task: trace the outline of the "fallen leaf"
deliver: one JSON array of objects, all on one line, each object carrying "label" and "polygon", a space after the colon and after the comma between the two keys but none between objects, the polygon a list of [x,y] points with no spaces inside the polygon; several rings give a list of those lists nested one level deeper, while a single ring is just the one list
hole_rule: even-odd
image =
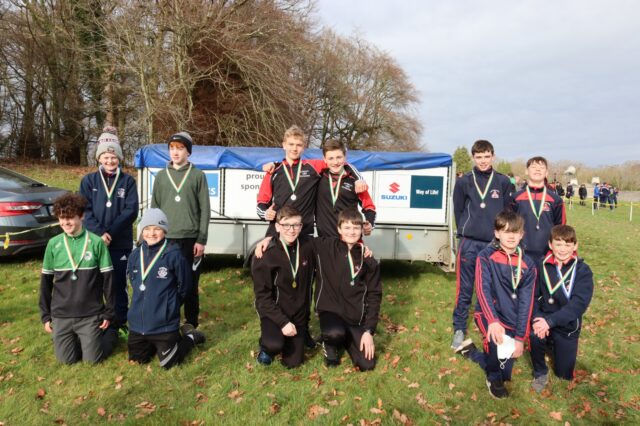
[{"label": "fallen leaf", "polygon": [[325,415],[331,411],[319,405],[315,404],[315,405],[310,406],[307,412],[307,417],[312,420],[314,420],[321,415]]},{"label": "fallen leaf", "polygon": [[374,407],[369,410],[369,411],[374,414],[385,414],[385,410]]},{"label": "fallen leaf", "polygon": [[477,396],[475,392],[473,392],[470,398],[471,398],[472,401],[477,401]]},{"label": "fallen leaf", "polygon": [[43,399],[45,397],[46,393],[46,392],[43,388],[39,388],[37,392],[36,398],[39,399]]},{"label": "fallen leaf", "polygon": [[98,407],[97,410],[97,414],[102,417],[104,417],[106,415],[106,411],[104,407]]},{"label": "fallen leaf", "polygon": [[411,420],[404,414],[400,412],[396,409],[394,409],[393,412],[393,418],[394,418],[399,421],[402,425],[407,426],[411,426],[415,423]]},{"label": "fallen leaf", "polygon": [[396,368],[401,358],[399,355],[395,355],[391,363],[392,367]]},{"label": "fallen leaf", "polygon": [[449,387],[450,390],[452,390],[457,386],[453,383],[449,383],[448,387]]},{"label": "fallen leaf", "polygon": [[408,386],[408,388],[418,388],[421,386],[418,383],[414,382],[415,383],[410,383]]},{"label": "fallen leaf", "polygon": [[124,377],[125,376],[120,375],[122,376],[117,376],[115,379],[115,383],[121,383],[123,381]]},{"label": "fallen leaf", "polygon": [[551,418],[555,419],[553,420],[561,421],[562,419],[562,414],[561,412],[557,412],[551,411],[549,414]]},{"label": "fallen leaf", "polygon": [[25,349],[21,347],[16,347],[11,350],[12,355],[13,354],[16,355],[20,353]]},{"label": "fallen leaf", "polygon": [[275,402],[273,402],[270,406],[270,413],[273,415],[278,413],[279,412],[281,407]]}]

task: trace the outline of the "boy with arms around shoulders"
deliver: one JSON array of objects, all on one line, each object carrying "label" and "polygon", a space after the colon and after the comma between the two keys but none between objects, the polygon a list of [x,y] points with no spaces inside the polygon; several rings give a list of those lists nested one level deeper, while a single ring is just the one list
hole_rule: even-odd
[{"label": "boy with arms around shoulders", "polygon": [[44,254],[40,288],[40,312],[45,331],[53,334],[53,342],[56,357],[60,363],[70,364],[83,360],[90,363],[100,362],[111,354],[118,338],[114,328],[109,327],[114,315],[115,297],[112,286],[113,269],[107,248],[103,240],[83,227],[82,222],[86,204],[85,198],[78,194],[67,194],[58,198],[54,203],[53,212],[57,217],[63,232],[50,240]]},{"label": "boy with arms around shoulders", "polygon": [[458,247],[456,271],[456,299],[453,314],[453,324],[454,334],[451,347],[455,349],[461,345],[464,339],[467,328],[467,323],[473,295],[476,259],[479,252],[486,247],[493,238],[494,230],[493,226],[496,215],[505,209],[510,208],[512,201],[512,187],[510,178],[492,169],[492,165],[495,158],[493,145],[489,141],[483,140],[477,140],[473,145],[471,150],[474,167],[471,172],[456,180],[453,196],[454,213],[459,241]]},{"label": "boy with arms around shoulders", "polygon": [[193,265],[192,278],[192,286],[184,301],[184,310],[185,322],[197,329],[199,322],[199,302],[198,287],[200,271],[199,266],[207,242],[210,217],[210,205],[208,185],[204,172],[194,166],[188,159],[192,152],[192,137],[186,132],[180,132],[171,136],[168,143],[171,160],[164,170],[158,172],[153,187],[151,207],[161,209],[166,215],[171,225],[166,237],[178,245],[189,265]]},{"label": "boy with arms around shoulders", "polygon": [[531,353],[534,377],[531,388],[540,393],[548,384],[548,368],[545,361],[546,346],[552,345],[552,354],[555,375],[562,379],[569,380],[573,379],[577,355],[579,338],[582,325],[582,316],[589,306],[593,293],[593,273],[583,259],[577,257],[578,242],[575,230],[567,225],[557,225],[552,228],[548,244],[550,249],[540,266],[533,317],[531,343]]}]

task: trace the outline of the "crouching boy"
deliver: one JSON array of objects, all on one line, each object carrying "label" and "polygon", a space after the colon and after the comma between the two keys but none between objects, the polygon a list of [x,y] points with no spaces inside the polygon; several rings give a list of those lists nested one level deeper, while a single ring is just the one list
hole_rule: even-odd
[{"label": "crouching boy", "polygon": [[144,214],[138,227],[141,231],[143,242],[132,253],[128,260],[127,275],[132,287],[132,298],[128,313],[129,332],[128,341],[129,360],[147,364],[156,353],[161,367],[168,369],[182,362],[195,345],[204,343],[206,336],[186,323],[180,330],[180,306],[190,291],[192,282],[190,266],[182,255],[179,245],[169,242],[165,238],[169,225],[166,215],[159,209],[151,208]]},{"label": "crouching boy", "polygon": [[116,330],[109,327],[114,315],[115,296],[112,289],[112,277],[113,269],[108,249],[100,237],[84,229],[82,222],[86,204],[85,198],[77,194],[65,194],[54,202],[53,212],[58,219],[63,232],[49,240],[44,256],[41,279],[39,304],[45,331],[52,334],[56,358],[62,363],[71,364],[82,360],[92,363],[97,363],[111,354],[118,338]]},{"label": "crouching boy", "polygon": [[308,294],[313,274],[313,253],[307,237],[298,238],[303,226],[301,213],[292,206],[283,206],[277,213],[275,226],[277,234],[269,243],[261,257],[253,260],[251,268],[255,295],[255,306],[259,316],[261,329],[260,348],[257,360],[260,364],[269,365],[275,355],[282,353],[282,363],[289,368],[298,367],[304,360],[304,335],[309,298]]},{"label": "crouching boy", "polygon": [[532,387],[540,393],[548,383],[548,368],[545,361],[545,354],[550,345],[555,375],[560,378],[570,380],[574,377],[574,370],[577,356],[578,342],[582,324],[582,316],[590,304],[593,293],[593,275],[589,267],[582,259],[578,258],[576,252],[578,245],[575,229],[567,225],[556,225],[551,231],[549,246],[551,250],[544,259],[540,268],[534,308],[531,342],[531,353],[534,377]]}]

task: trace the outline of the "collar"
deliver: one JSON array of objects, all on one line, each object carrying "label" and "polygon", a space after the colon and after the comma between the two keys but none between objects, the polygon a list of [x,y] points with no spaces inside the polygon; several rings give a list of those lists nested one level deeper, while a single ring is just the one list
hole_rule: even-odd
[{"label": "collar", "polygon": [[71,236],[67,234],[65,234],[66,236],[67,237],[75,240],[80,238],[84,238],[86,231],[86,230],[83,225],[81,232],[77,235],[75,236]]},{"label": "collar", "polygon": [[494,171],[491,165],[486,171],[482,171],[477,168],[477,166],[474,166],[473,169],[476,174],[480,174],[483,175],[488,176]]},{"label": "collar", "polygon": [[158,242],[154,244],[150,245],[145,241],[143,243],[149,250],[153,250],[159,248],[163,245],[166,238],[164,238]]},{"label": "collar", "polygon": [[[547,259],[546,264],[556,265],[559,263],[558,262],[553,254],[551,250],[550,249],[544,257],[551,256]],[[577,260],[578,256],[577,252],[575,250],[573,253],[566,261],[562,262],[561,266],[567,265],[570,262],[575,259]]]},{"label": "collar", "polygon": [[181,171],[189,166],[190,162],[188,161],[182,166],[181,166],[178,168],[177,169],[173,167],[173,163],[174,162],[170,161],[168,163],[168,169],[176,171]]},{"label": "collar", "polygon": [[284,158],[282,162],[284,164],[286,164],[292,166],[298,164],[301,160],[302,159],[295,160],[291,163],[290,164],[286,158]]},{"label": "collar", "polygon": [[113,172],[107,172],[102,165],[100,166],[99,167],[99,172],[100,172],[107,178],[115,177],[116,173],[117,173],[117,169]]},{"label": "collar", "polygon": [[542,192],[545,186],[544,182],[539,186],[533,186],[531,185],[527,182],[526,186],[532,191],[537,192],[535,191]]}]

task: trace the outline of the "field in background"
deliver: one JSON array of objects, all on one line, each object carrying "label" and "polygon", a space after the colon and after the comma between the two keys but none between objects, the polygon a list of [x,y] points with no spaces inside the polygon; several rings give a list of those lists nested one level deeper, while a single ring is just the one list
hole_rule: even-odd
[{"label": "field in background", "polygon": [[[267,369],[256,365],[253,357],[259,332],[259,322],[252,305],[253,297],[250,277],[234,258],[216,256],[207,258],[201,280],[202,329],[209,339],[203,348],[196,348],[185,365],[166,372],[159,368],[155,360],[149,366],[129,365],[123,343],[114,356],[99,366],[59,366],[55,361],[49,336],[41,328],[37,306],[41,260],[35,257],[0,262],[0,424],[73,424],[115,422],[150,424],[385,424],[476,423],[549,424],[640,423],[640,325],[640,269],[638,251],[640,217],[629,223],[627,209],[599,211],[592,217],[590,209],[577,206],[568,213],[569,223],[577,226],[581,253],[595,272],[596,289],[592,305],[585,317],[576,381],[569,383],[552,378],[550,388],[539,396],[529,390],[531,367],[527,356],[516,363],[511,399],[495,402],[487,393],[482,372],[476,365],[453,356],[450,348],[452,303],[455,293],[455,277],[425,263],[382,262],[384,297],[376,342],[379,358],[377,370],[369,373],[355,372],[346,356],[341,367],[329,370],[323,367],[321,353],[316,349],[301,368],[289,371],[276,363]],[[14,168],[54,186],[76,190],[81,177],[89,168],[57,168],[37,165]],[[479,344],[478,334],[474,331],[471,337]]]}]

